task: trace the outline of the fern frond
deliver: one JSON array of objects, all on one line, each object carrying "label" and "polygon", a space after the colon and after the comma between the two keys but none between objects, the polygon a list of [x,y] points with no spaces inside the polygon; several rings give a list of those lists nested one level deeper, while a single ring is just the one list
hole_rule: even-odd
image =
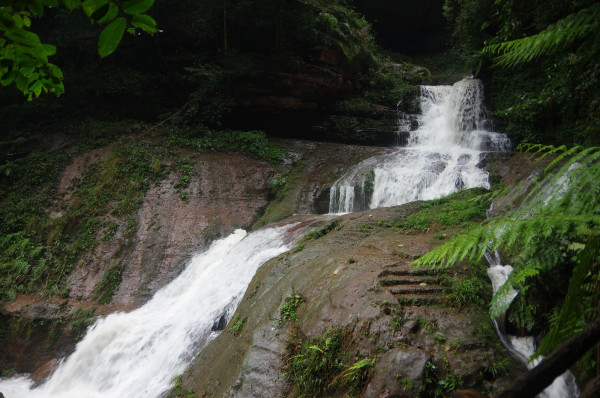
[{"label": "fern frond", "polygon": [[541,267],[537,264],[527,264],[529,265],[521,269],[517,272],[515,273],[514,278],[515,283],[519,284],[523,284],[526,280],[527,279],[538,275],[540,271]]},{"label": "fern frond", "polygon": [[590,147],[584,149],[570,157],[555,173],[549,174],[541,181],[535,185],[533,189],[529,192],[523,201],[525,206],[539,207],[540,202],[547,205],[552,201],[556,199],[557,195],[561,198],[560,192],[561,188],[566,192],[568,189],[568,180],[579,174],[575,169],[580,162],[590,155],[594,155],[598,151],[598,147]]},{"label": "fern frond", "polygon": [[543,174],[547,174],[565,159],[582,150],[584,148],[581,146],[575,146],[564,152],[562,154],[558,156],[544,169]]},{"label": "fern frond", "polygon": [[521,143],[517,146],[517,150],[526,153],[537,153],[544,150],[544,148],[550,147],[548,145],[542,144],[522,143]]},{"label": "fern frond", "polygon": [[567,47],[577,40],[582,38],[590,33],[599,29],[600,11],[600,4],[596,4],[569,15],[535,35],[502,43],[487,46],[481,51],[485,54],[496,55],[495,59],[495,65],[507,68],[511,68],[521,64],[526,63],[542,55],[547,55],[552,54],[559,50]]},{"label": "fern frond", "polygon": [[[596,226],[600,225],[600,215],[593,216],[587,215],[552,215],[546,216],[540,215],[534,218],[515,220],[502,217],[493,220],[488,224],[476,227],[432,250],[410,264],[414,267],[431,266],[446,267],[458,261],[467,258],[471,260],[478,260],[482,258],[488,248],[496,249],[502,246],[505,250],[522,249],[534,246],[535,242],[540,236],[545,234],[549,237],[556,234],[556,231],[567,231],[564,226],[569,229],[574,225],[591,225]],[[595,230],[589,227],[584,235],[590,235]]]},{"label": "fern frond", "polygon": [[514,289],[510,281],[508,279],[497,291],[494,295],[492,299],[490,304],[490,308],[489,312],[492,319],[497,318],[507,311],[509,307],[517,293]]},{"label": "fern frond", "polygon": [[[570,280],[566,297],[557,322],[553,326],[550,331],[542,341],[536,355],[546,355],[569,337],[576,333],[585,327],[585,307],[582,303],[582,298],[586,296],[584,289],[584,282],[586,277],[591,271],[594,266],[596,258],[600,249],[600,237],[595,237],[590,240],[581,254],[582,259],[573,271],[573,275]],[[595,303],[598,295],[592,299]]]},{"label": "fern frond", "polygon": [[550,155],[553,155],[559,152],[564,152],[567,150],[567,146],[565,145],[563,145],[559,147],[555,147],[550,150],[546,152],[540,157],[536,160],[539,161],[543,160],[546,157]]}]

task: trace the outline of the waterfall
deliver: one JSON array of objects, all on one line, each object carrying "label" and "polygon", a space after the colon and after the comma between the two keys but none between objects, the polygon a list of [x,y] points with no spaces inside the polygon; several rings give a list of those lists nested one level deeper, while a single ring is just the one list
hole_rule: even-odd
[{"label": "waterfall", "polygon": [[[493,320],[496,331],[501,341],[511,355],[526,365],[528,369],[531,369],[541,362],[543,358],[539,357],[532,361],[529,360],[534,354],[536,350],[534,337],[529,336],[525,337],[520,337],[508,335],[504,329],[504,314],[499,318]],[[539,396],[541,398],[570,398],[577,397],[579,393],[575,378],[570,371],[567,371],[555,379],[552,384],[545,389]],[[493,253],[486,253],[486,258],[489,264],[488,274],[492,283],[493,292],[495,295],[499,288],[506,283],[510,274],[514,270],[510,265],[501,265],[499,253],[496,251]],[[518,292],[511,286],[500,299],[509,303],[518,295]]]},{"label": "waterfall", "polygon": [[[451,86],[421,86],[420,97],[421,114],[414,116],[417,127],[410,132],[407,148],[399,148],[389,154],[368,159],[358,164],[336,182],[330,192],[330,213],[345,213],[373,208],[393,206],[417,200],[428,200],[442,197],[461,189],[477,187],[489,187],[488,174],[478,166],[485,152],[509,150],[511,144],[506,135],[489,131],[490,127],[483,104],[483,84],[477,79],[465,78]],[[413,124],[405,122],[410,118],[404,114],[399,114],[399,128],[406,128]]]},{"label": "waterfall", "polygon": [[127,313],[116,313],[96,321],[76,347],[72,355],[62,361],[58,368],[46,382],[37,388],[32,388],[32,381],[25,376],[11,379],[0,380],[0,390],[7,398],[42,397],[48,398],[143,397],[158,397],[168,390],[174,377],[181,374],[210,336],[212,326],[224,313],[228,321],[239,303],[247,287],[259,266],[271,258],[290,249],[293,223],[285,226],[260,230],[248,235],[242,230],[237,230],[229,236],[216,242],[205,252],[194,257],[180,276],[162,289],[148,302],[137,310]]}]

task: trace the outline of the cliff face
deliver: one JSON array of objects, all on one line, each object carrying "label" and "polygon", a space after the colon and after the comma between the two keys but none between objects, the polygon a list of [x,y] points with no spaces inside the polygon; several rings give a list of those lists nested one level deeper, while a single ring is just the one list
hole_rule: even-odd
[{"label": "cliff face", "polygon": [[[469,266],[461,264],[439,273],[424,271],[413,274],[409,262],[441,243],[435,229],[422,233],[409,233],[389,226],[393,221],[418,211],[420,203],[320,219],[320,224],[311,228],[320,231],[335,223],[335,228],[320,238],[306,240],[297,248],[270,261],[259,269],[236,312],[243,324],[243,330],[234,332],[231,325],[204,349],[184,376],[182,388],[207,397],[272,397],[291,396],[294,386],[282,373],[282,369],[292,372],[290,345],[315,344],[333,331],[343,333],[344,353],[341,358],[347,366],[366,358],[377,358],[369,380],[361,397],[416,397],[422,390],[434,395],[439,382],[454,380],[455,385],[493,392],[511,381],[506,373],[492,374],[490,370],[498,363],[503,363],[507,371],[521,368],[495,346],[495,335],[487,314],[471,305],[459,307],[453,305],[446,299],[452,282],[469,276]],[[286,299],[299,295],[303,301],[297,310],[297,322],[282,321]],[[343,384],[325,396],[345,396],[349,388]],[[307,374],[307,384],[312,382]]]},{"label": "cliff face", "polygon": [[[382,150],[375,148],[284,140],[279,143],[284,149],[284,162],[277,165],[238,154],[199,154],[183,149],[171,148],[172,153],[162,160],[162,167],[170,171],[145,191],[135,211],[125,216],[109,212],[101,217],[103,227],[96,231],[92,248],[82,253],[67,278],[63,296],[47,296],[41,286],[39,293],[20,295],[13,301],[2,303],[0,319],[0,369],[31,373],[46,363],[39,373],[41,379],[57,364],[53,361],[68,354],[96,316],[137,308],[151,298],[154,293],[178,275],[192,255],[205,249],[214,239],[227,235],[237,228],[250,229],[263,213],[275,193],[267,187],[274,177],[288,176],[289,182],[284,189],[292,199],[285,202],[274,201],[268,213],[258,224],[294,214],[315,212],[314,201],[349,165]],[[46,209],[51,223],[59,223],[81,199],[81,183],[92,170],[101,170],[112,162],[115,149],[114,145],[88,151],[72,157],[55,182],[55,194],[51,206]],[[333,153],[345,153],[341,161],[331,162],[329,156]],[[186,168],[177,167],[185,159]],[[98,190],[97,195],[112,194]]]}]

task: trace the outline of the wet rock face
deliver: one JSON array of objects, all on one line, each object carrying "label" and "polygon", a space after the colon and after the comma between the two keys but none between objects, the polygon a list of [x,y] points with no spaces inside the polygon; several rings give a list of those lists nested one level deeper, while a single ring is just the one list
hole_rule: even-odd
[{"label": "wet rock face", "polygon": [[[105,315],[111,312],[134,309],[149,300],[155,292],[172,280],[182,269],[194,253],[201,251],[215,239],[232,232],[237,228],[248,229],[268,204],[267,182],[275,173],[274,166],[269,163],[234,154],[187,155],[191,157],[194,167],[188,187],[183,191],[175,187],[181,176],[174,171],[157,185],[151,186],[145,195],[139,209],[128,221],[109,215],[107,219],[119,225],[113,240],[105,240],[100,230],[96,239],[98,245],[90,252],[84,254],[68,278],[68,297],[44,298],[40,295],[19,296],[14,302],[4,304],[0,309],[8,331],[0,334],[0,369],[15,369],[20,372],[32,372],[45,363],[70,351],[79,337],[69,332],[72,314],[79,308],[94,312],[92,316]],[[78,156],[64,169],[59,182],[55,209],[68,205],[72,195],[71,184],[81,177],[90,166],[106,160],[111,148],[102,148]],[[116,268],[121,279],[113,286],[114,291],[105,304],[99,303],[101,295],[97,288],[108,271]],[[50,213],[60,217],[59,210],[49,209]]]},{"label": "wet rock face", "polygon": [[[236,312],[245,321],[243,330],[237,335],[225,332],[206,346],[183,377],[183,387],[212,397],[293,396],[293,386],[280,375],[286,370],[286,345],[299,339],[303,341],[322,336],[330,329],[344,330],[348,346],[344,360],[347,366],[363,358],[377,358],[373,374],[363,393],[362,397],[416,397],[422,388],[434,394],[441,382],[460,382],[462,387],[491,391],[509,382],[509,378],[500,376],[487,383],[482,372],[503,356],[494,348],[492,324],[486,313],[471,306],[464,308],[453,307],[447,302],[440,275],[425,272],[413,274],[409,265],[412,259],[421,255],[440,243],[432,232],[408,234],[383,226],[387,222],[410,214],[419,208],[418,202],[402,206],[373,210],[325,219],[308,229],[321,229],[334,219],[339,222],[339,227],[317,239],[304,240],[301,249],[295,249],[264,264],[257,272]],[[285,298],[299,293],[305,300],[297,309],[298,323],[277,325]],[[464,270],[461,265],[444,272],[451,279]],[[485,322],[489,324],[487,337],[478,331]],[[342,396],[345,392],[342,387],[336,396]]]},{"label": "wet rock face", "polygon": [[[203,249],[214,239],[227,234],[238,228],[248,228],[268,202],[267,182],[275,173],[273,167],[268,163],[233,154],[229,155],[196,155],[191,181],[184,193],[176,188],[179,176],[175,171],[157,185],[149,189],[135,217],[135,233],[131,236],[117,236],[115,241],[100,244],[82,260],[83,267],[77,267],[70,276],[68,282],[70,297],[82,300],[97,299],[94,290],[110,267],[120,267],[122,280],[112,299],[112,303],[137,306],[142,304],[177,274],[193,254]],[[127,226],[118,229],[127,230]]]},{"label": "wet rock face", "polygon": [[423,377],[425,373],[425,367],[429,357],[421,351],[401,349],[395,348],[385,353],[378,361],[373,377],[367,386],[364,395],[366,397],[376,397],[381,396],[403,398],[414,398],[417,393],[423,385]]}]

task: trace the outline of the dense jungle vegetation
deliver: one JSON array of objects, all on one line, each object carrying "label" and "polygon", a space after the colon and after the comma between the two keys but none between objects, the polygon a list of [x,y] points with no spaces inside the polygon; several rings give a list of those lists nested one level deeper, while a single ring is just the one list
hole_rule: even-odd
[{"label": "dense jungle vegetation", "polygon": [[[468,258],[478,262],[489,246],[500,249],[505,257],[514,261],[516,271],[509,282],[521,292],[507,316],[516,333],[544,335],[540,353],[546,354],[597,317],[600,286],[599,198],[598,167],[600,136],[600,6],[595,0],[447,0],[421,3],[386,1],[379,12],[362,0],[202,0],[155,0],[151,7],[124,14],[117,30],[123,35],[117,48],[99,36],[103,30],[97,11],[112,12],[106,2],[96,2],[94,11],[84,9],[93,2],[66,1],[0,0],[0,119],[2,123],[0,149],[0,300],[12,300],[19,294],[42,290],[49,295],[66,295],[62,284],[79,253],[89,249],[99,228],[111,229],[99,220],[107,213],[129,218],[150,183],[163,177],[167,171],[160,158],[172,145],[200,151],[236,151],[277,163],[282,154],[268,142],[268,136],[315,137],[308,124],[293,130],[284,124],[307,119],[332,132],[324,138],[353,143],[378,143],[374,131],[394,121],[397,102],[406,111],[415,111],[411,100],[418,83],[470,70],[485,82],[488,105],[500,131],[506,131],[515,143],[540,144],[525,147],[540,156],[556,157],[526,197],[515,200],[514,210],[492,219],[419,261],[422,266]],[[84,182],[78,203],[60,223],[45,214],[58,173],[74,154],[118,141],[122,144],[113,161],[123,169],[94,170]],[[21,42],[10,34],[16,23],[29,28],[44,42],[54,47],[35,61],[55,64],[49,77],[40,72],[27,83],[17,83],[10,79],[18,54],[9,45]],[[445,18],[434,19],[427,27],[435,37],[416,50],[408,28],[385,26],[389,9],[429,7]],[[597,358],[590,350],[579,364],[579,378],[586,381],[594,375]],[[46,76],[55,87],[64,85],[64,93],[57,97],[33,85]],[[148,134],[161,144],[131,140],[131,136]],[[70,145],[66,152],[52,142],[57,137]],[[548,191],[547,186],[564,187],[562,195]],[[492,300],[492,315],[505,310]],[[96,194],[108,188],[116,198]],[[124,11],[126,2],[114,2]]]}]

